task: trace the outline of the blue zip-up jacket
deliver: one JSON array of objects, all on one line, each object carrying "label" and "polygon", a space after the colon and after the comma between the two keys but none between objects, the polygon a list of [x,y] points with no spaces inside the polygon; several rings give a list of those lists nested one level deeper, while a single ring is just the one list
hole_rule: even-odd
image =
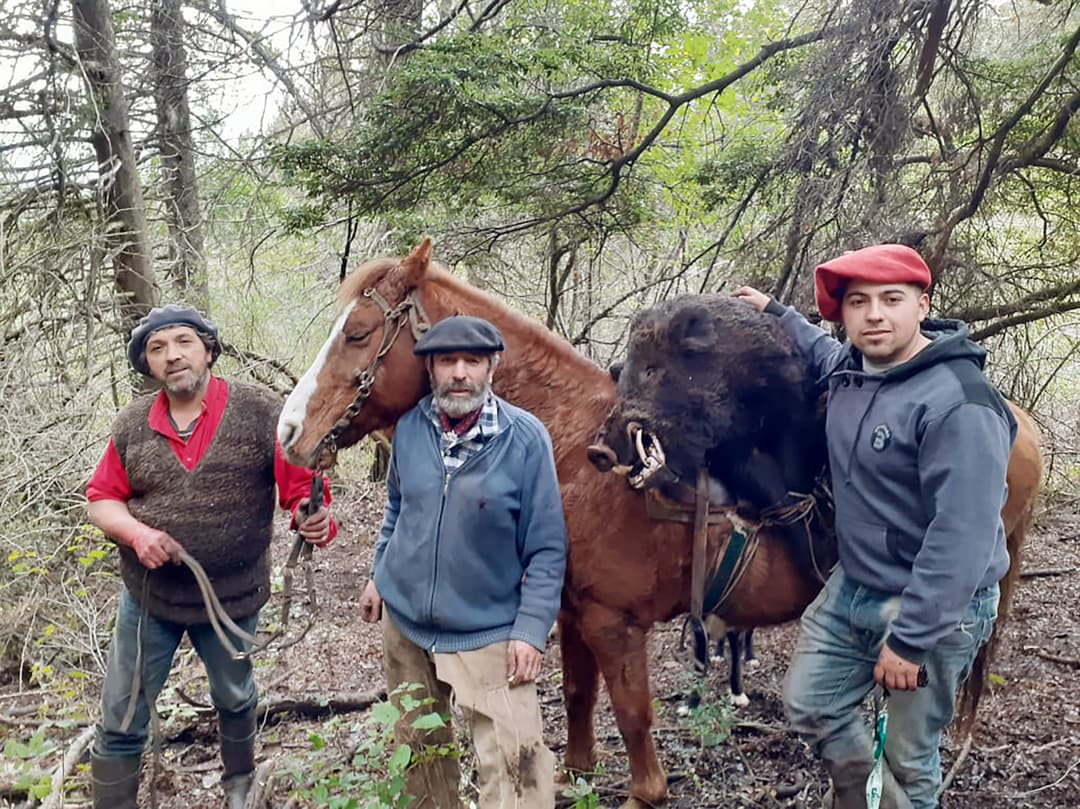
[{"label": "blue zip-up jacket", "polygon": [[927,651],[956,626],[977,589],[995,584],[1008,570],[1009,560],[1000,513],[1006,497],[1006,470],[1017,425],[1003,398],[982,373],[986,351],[968,339],[968,328],[959,321],[924,321],[921,332],[933,341],[910,360],[882,374],[863,373],[861,355],[850,343],[842,344],[793,309],[771,302],[766,311],[780,315],[781,324],[805,355],[812,373],[828,386],[827,435],[840,559],[845,575],[866,587],[901,595],[900,610],[886,642],[905,659],[921,663]]},{"label": "blue zip-up jacket", "polygon": [[504,640],[522,640],[542,651],[560,604],[567,548],[565,522],[550,438],[543,424],[535,416],[496,397],[499,431],[485,440],[482,448],[451,473],[444,470],[437,429],[431,420],[432,406],[430,394],[400,419],[394,432],[388,479],[388,497],[373,566],[376,587],[392,620],[406,638],[432,652],[457,652],[480,648]]}]

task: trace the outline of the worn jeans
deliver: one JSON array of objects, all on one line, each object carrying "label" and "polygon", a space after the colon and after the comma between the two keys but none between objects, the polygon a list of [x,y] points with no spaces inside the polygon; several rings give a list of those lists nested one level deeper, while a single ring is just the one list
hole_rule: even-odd
[{"label": "worn jeans", "polygon": [[[102,695],[102,718],[98,725],[93,750],[95,755],[103,757],[138,756],[147,741],[150,716],[148,698],[155,699],[168,677],[176,651],[186,631],[205,667],[209,681],[211,701],[221,714],[241,715],[257,705],[257,692],[250,659],[234,661],[221,643],[210,624],[179,624],[145,615],[126,587],[122,590]],[[133,720],[126,732],[120,728],[128,710],[134,673],[141,644],[141,677]],[[244,631],[254,634],[258,621],[257,614],[234,621]],[[249,646],[225,630],[234,646],[245,649]]]},{"label": "worn jeans", "polygon": [[[449,727],[432,732],[418,731],[410,725],[416,713],[449,713],[451,702],[464,712],[478,761],[479,806],[485,809],[552,809],[554,805],[554,756],[543,742],[543,727],[535,682],[509,687],[506,678],[507,641],[474,650],[456,653],[429,653],[402,636],[385,610],[382,621],[385,666],[389,692],[406,683],[421,683],[426,692],[411,694],[417,698],[430,696],[434,703],[402,718],[395,730],[398,743],[408,743],[419,752],[426,745],[450,743],[454,737]],[[442,756],[409,768],[407,790],[416,800],[412,809],[457,809],[463,805],[459,796],[459,769],[456,757]]]},{"label": "worn jeans", "polygon": [[[900,608],[900,597],[862,586],[847,578],[838,565],[821,593],[802,615],[800,638],[785,682],[785,703],[792,727],[812,745],[835,779],[844,768],[868,768],[872,757],[872,740],[860,706],[874,687],[873,670],[888,631]],[[885,759],[915,809],[929,809],[937,805],[937,791],[941,781],[939,746],[942,732],[953,718],[956,689],[969,673],[977,651],[989,638],[997,612],[999,589],[997,584],[977,591],[957,627],[937,643],[924,660],[928,675],[928,685],[913,691],[895,691],[889,695]]]}]

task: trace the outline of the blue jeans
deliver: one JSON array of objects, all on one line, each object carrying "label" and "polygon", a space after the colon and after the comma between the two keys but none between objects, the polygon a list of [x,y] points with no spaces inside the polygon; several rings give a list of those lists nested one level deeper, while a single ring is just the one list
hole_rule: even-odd
[{"label": "blue jeans", "polygon": [[[156,699],[170,672],[175,653],[186,631],[205,667],[209,681],[211,700],[220,713],[238,715],[253,709],[258,701],[251,660],[233,660],[221,643],[210,624],[179,624],[145,615],[126,587],[122,591],[102,696],[102,718],[98,725],[93,751],[99,757],[140,756],[147,740],[150,715],[148,699]],[[133,720],[126,732],[120,729],[129,706],[133,678],[140,641],[140,621],[142,654],[140,683]],[[245,631],[254,634],[258,621],[257,614],[234,621]],[[237,649],[249,647],[225,630]]]},{"label": "blue jeans", "polygon": [[[836,782],[841,771],[868,771],[872,756],[872,738],[859,708],[874,687],[873,670],[890,626],[900,610],[900,596],[861,586],[846,577],[838,565],[821,593],[802,615],[800,638],[785,683],[785,703],[792,728],[812,744]],[[953,718],[956,689],[969,673],[978,649],[989,639],[997,611],[999,591],[997,584],[977,591],[957,627],[938,642],[925,659],[929,684],[914,691],[895,691],[889,695],[885,760],[915,809],[928,809],[937,806],[937,791],[941,781],[939,746],[942,732]]]}]

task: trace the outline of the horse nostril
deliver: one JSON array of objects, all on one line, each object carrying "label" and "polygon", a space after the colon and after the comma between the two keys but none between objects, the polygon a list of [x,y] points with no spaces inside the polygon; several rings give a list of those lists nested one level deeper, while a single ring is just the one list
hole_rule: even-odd
[{"label": "horse nostril", "polygon": [[287,449],[299,436],[298,426],[289,422],[282,420],[278,426],[278,437],[279,443],[283,449]]}]

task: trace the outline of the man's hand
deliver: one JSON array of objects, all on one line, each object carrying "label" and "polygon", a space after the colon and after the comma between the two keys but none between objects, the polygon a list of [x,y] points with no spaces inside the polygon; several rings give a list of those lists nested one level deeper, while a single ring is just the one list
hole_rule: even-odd
[{"label": "man's hand", "polygon": [[368,581],[360,600],[361,614],[362,620],[369,623],[375,623],[379,621],[381,617],[382,607],[382,600],[377,590],[374,579]]},{"label": "man's hand", "polygon": [[[307,542],[313,544],[320,544],[328,540],[330,529],[330,515],[327,508],[321,507],[318,511],[299,522],[297,529]],[[296,512],[298,518],[302,515],[310,499],[306,497],[299,501]]]},{"label": "man's hand", "polygon": [[542,653],[531,645],[526,642],[518,640],[510,640],[507,651],[507,681],[510,687],[535,681],[539,674],[542,660]]},{"label": "man's hand", "polygon": [[883,644],[873,675],[876,682],[880,685],[890,690],[915,690],[918,686],[920,664],[906,660],[891,649],[887,644]]},{"label": "man's hand", "polygon": [[135,552],[141,564],[149,569],[155,569],[170,561],[179,564],[180,558],[181,545],[166,532],[144,525],[131,539],[129,545]]},{"label": "man's hand", "polygon": [[760,311],[764,311],[771,299],[769,296],[752,287],[746,286],[742,286],[734,291],[732,296],[747,303]]}]

